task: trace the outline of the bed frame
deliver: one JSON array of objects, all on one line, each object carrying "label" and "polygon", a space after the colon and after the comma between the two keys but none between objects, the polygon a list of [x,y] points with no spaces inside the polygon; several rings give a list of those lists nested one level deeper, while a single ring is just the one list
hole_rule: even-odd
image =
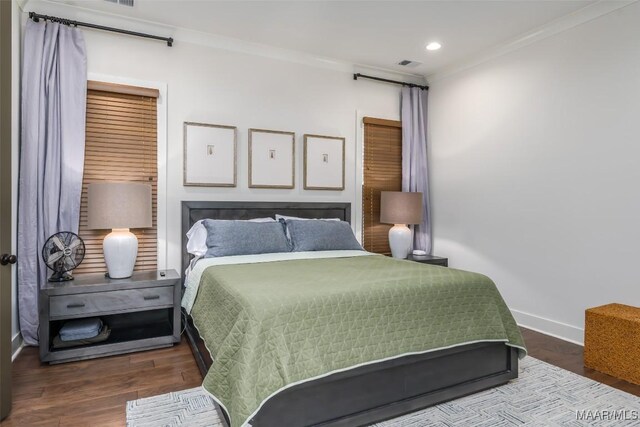
[{"label": "bed frame", "polygon": [[[405,357],[360,367],[294,386],[281,392],[266,402],[250,423],[255,427],[286,426],[322,426],[341,427],[366,425],[388,419],[506,383],[518,376],[518,363],[517,350],[500,343],[491,342],[472,344]],[[186,248],[186,233],[195,222],[203,218],[226,219],[248,219],[278,214],[311,218],[338,218],[351,222],[350,203],[264,202],[224,202],[182,201],[182,247]],[[186,316],[186,333],[197,364],[204,378],[212,362],[211,357],[196,329],[190,316]],[[190,257],[183,249],[182,272],[188,265]]]}]

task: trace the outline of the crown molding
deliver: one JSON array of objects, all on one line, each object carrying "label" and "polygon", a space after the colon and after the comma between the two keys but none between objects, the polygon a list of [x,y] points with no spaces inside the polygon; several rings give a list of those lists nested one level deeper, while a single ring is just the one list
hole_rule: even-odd
[{"label": "crown molding", "polygon": [[131,18],[116,14],[104,11],[98,11],[80,6],[65,3],[61,1],[45,0],[16,0],[22,2],[22,11],[25,15],[30,12],[34,12],[47,15],[57,15],[63,18],[73,20],[90,22],[100,25],[116,27],[133,31],[153,33],[168,37],[175,31],[174,27],[154,22]]},{"label": "crown molding", "polygon": [[381,77],[390,78],[400,78],[412,83],[425,84],[424,76],[416,74],[406,73],[346,61],[273,46],[259,43],[250,42],[228,37],[184,28],[176,28],[173,36],[174,40],[216,49],[242,53],[306,65],[314,67],[349,73],[360,72],[372,72]]},{"label": "crown molding", "polygon": [[400,78],[411,83],[425,84],[424,76],[353,63],[346,61],[273,46],[259,43],[250,42],[238,39],[190,29],[171,26],[159,23],[86,8],[57,1],[47,0],[16,0],[23,3],[21,8],[24,13],[33,12],[52,15],[60,15],[71,20],[86,21],[101,25],[110,26],[166,36],[174,38],[174,50],[181,43],[186,43],[216,49],[269,58],[347,73],[362,72],[371,72],[380,77],[395,79]]},{"label": "crown molding", "polygon": [[638,0],[599,0],[572,13],[561,17],[507,42],[498,45],[472,58],[468,58],[450,66],[446,66],[426,75],[426,79],[430,83],[447,78],[451,76],[530,45],[596,19],[637,2]]}]

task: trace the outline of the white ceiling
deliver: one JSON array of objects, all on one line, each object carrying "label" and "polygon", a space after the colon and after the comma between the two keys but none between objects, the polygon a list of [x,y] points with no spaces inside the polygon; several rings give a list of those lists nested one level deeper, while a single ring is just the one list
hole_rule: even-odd
[{"label": "white ceiling", "polygon": [[[136,0],[133,8],[113,4],[103,0],[83,1],[59,1],[67,4],[164,24],[312,54],[385,69],[427,75],[476,55],[589,5],[593,0],[518,1],[512,0],[492,1],[250,1]],[[424,46],[431,41],[439,41],[443,47],[439,51],[427,52]],[[421,62],[420,66],[413,68],[402,67],[395,64],[404,59]]]}]

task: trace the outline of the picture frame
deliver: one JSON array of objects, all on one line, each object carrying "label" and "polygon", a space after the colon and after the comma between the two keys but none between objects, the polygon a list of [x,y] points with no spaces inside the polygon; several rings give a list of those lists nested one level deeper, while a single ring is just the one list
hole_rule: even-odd
[{"label": "picture frame", "polygon": [[305,134],[304,139],[303,170],[304,190],[324,190],[343,191],[345,188],[345,149],[346,141],[344,137],[337,137],[321,135]]},{"label": "picture frame", "polygon": [[184,122],[183,129],[184,135],[183,186],[215,187],[237,187],[237,128],[233,126],[211,124],[192,122]]},{"label": "picture frame", "polygon": [[279,131],[253,128],[249,130],[248,142],[249,148],[248,152],[249,158],[249,188],[260,188],[291,189],[295,188],[295,132]]}]

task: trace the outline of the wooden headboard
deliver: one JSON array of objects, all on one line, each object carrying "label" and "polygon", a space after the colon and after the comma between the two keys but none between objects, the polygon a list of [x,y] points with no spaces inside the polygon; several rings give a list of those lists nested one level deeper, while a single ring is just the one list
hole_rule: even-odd
[{"label": "wooden headboard", "polygon": [[186,245],[187,241],[186,234],[195,222],[202,219],[245,220],[263,217],[270,217],[275,218],[276,214],[306,218],[337,218],[350,223],[351,219],[351,203],[315,202],[231,202],[209,201],[182,201],[182,251],[181,276],[183,276],[192,256],[186,252]]}]

